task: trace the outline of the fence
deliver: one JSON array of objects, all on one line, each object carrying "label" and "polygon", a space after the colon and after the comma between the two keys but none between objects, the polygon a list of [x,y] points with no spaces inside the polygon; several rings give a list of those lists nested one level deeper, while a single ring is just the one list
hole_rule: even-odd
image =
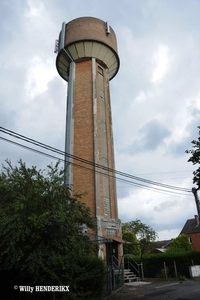
[{"label": "fence", "polygon": [[180,263],[182,264],[175,262],[177,261],[172,261],[171,264],[163,262],[163,274],[166,280],[173,278],[177,279],[184,276],[185,277],[189,277],[189,265],[186,263]]},{"label": "fence", "polygon": [[185,262],[187,263],[172,261],[163,262],[165,261],[151,265],[151,264],[144,263],[144,267],[145,277],[148,278],[163,278],[167,280],[172,279],[172,278],[177,279],[183,277],[189,278],[190,277],[189,268],[192,264],[192,260],[191,263]]},{"label": "fence", "polygon": [[111,293],[120,287],[123,286],[124,282],[124,267],[122,262],[121,261],[120,265],[115,264],[112,258],[112,263],[106,267],[105,277],[105,281],[104,294],[107,295],[111,294]]}]

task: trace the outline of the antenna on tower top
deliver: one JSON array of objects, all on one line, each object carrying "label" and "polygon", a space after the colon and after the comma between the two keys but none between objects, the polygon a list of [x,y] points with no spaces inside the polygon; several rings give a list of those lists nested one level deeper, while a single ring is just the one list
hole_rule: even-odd
[{"label": "antenna on tower top", "polygon": [[106,33],[109,34],[110,34],[110,27],[108,21],[106,21]]},{"label": "antenna on tower top", "polygon": [[54,53],[58,53],[58,49],[59,41],[58,39],[55,40]]}]

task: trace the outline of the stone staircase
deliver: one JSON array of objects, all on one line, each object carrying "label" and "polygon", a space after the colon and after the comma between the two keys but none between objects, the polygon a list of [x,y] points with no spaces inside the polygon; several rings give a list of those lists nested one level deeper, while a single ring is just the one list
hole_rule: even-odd
[{"label": "stone staircase", "polygon": [[137,274],[135,274],[129,269],[124,269],[124,283],[132,282],[134,281],[138,281],[139,279],[140,278],[135,275]]}]

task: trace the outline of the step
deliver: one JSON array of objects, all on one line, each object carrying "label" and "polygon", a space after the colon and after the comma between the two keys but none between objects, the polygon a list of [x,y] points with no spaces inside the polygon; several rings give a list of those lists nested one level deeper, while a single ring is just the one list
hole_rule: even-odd
[{"label": "step", "polygon": [[128,278],[131,277],[129,278],[133,277],[137,277],[136,274],[132,273],[126,273],[128,274],[124,274],[124,278]]},{"label": "step", "polygon": [[124,269],[124,274],[131,274],[129,273],[133,274],[134,272],[130,270],[132,269]]},{"label": "step", "polygon": [[128,278],[124,279],[125,284],[126,283],[128,282],[139,281],[139,277],[133,277],[135,278],[131,278],[127,279]]},{"label": "step", "polygon": [[124,274],[124,278],[126,278],[137,277],[136,274],[132,273],[130,274]]},{"label": "step", "polygon": [[129,272],[131,272],[131,269],[124,269],[124,273]]},{"label": "step", "polygon": [[136,281],[137,279],[137,277],[135,276],[131,276],[129,277],[124,277],[124,281]]},{"label": "step", "polygon": [[135,274],[130,270],[132,269],[124,269],[124,282],[128,282],[137,281],[139,280],[139,277],[135,276],[137,275]]},{"label": "step", "polygon": [[140,278],[135,275],[137,274],[131,273],[133,274],[125,275],[124,278],[124,282],[138,281],[139,279]]}]

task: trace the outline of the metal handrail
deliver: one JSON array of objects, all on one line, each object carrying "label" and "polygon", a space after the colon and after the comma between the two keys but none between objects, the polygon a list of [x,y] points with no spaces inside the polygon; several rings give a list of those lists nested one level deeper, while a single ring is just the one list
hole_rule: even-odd
[{"label": "metal handrail", "polygon": [[[119,265],[119,261],[113,254],[112,256],[112,260],[113,272],[113,276],[115,277],[114,273],[118,276],[120,276],[121,280],[121,285],[125,284],[124,283],[124,275],[123,262],[123,258],[122,256],[121,261]],[[118,265],[113,261],[113,258],[117,261]],[[114,286],[114,291],[115,289],[115,279],[113,282]],[[117,273],[114,272],[117,271]]]},{"label": "metal handrail", "polygon": [[[120,270],[121,269],[123,264],[122,260],[122,258],[120,263],[119,265],[119,261],[113,254],[112,256],[112,264],[116,269]],[[115,263],[113,259],[114,258],[117,262],[118,264]]]},{"label": "metal handrail", "polygon": [[[140,277],[140,266],[143,264],[138,264],[133,258],[131,254],[125,254],[124,257],[128,257],[128,267],[129,269],[129,265],[137,272],[139,279]],[[133,263],[130,262],[129,259],[132,260]],[[134,263],[137,267],[137,268],[132,264]]]}]

